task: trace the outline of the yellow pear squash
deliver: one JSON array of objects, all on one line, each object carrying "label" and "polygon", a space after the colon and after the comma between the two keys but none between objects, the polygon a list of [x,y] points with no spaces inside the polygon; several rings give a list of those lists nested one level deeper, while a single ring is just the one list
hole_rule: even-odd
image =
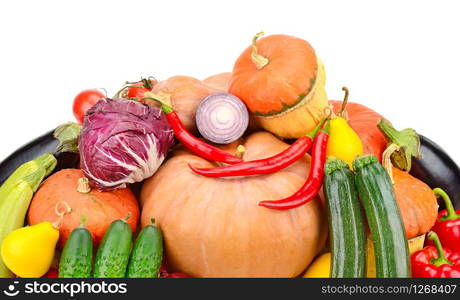
[{"label": "yellow pear squash", "polygon": [[[228,178],[209,178],[198,175],[191,171],[187,164],[199,167],[214,167],[216,163],[207,161],[180,148],[150,179],[146,181],[141,192],[142,214],[142,227],[149,224],[152,217],[163,230],[167,262],[171,268],[197,277],[295,277],[302,273],[324,245],[327,234],[327,218],[325,217],[323,204],[318,197],[305,205],[292,210],[278,211],[258,206],[258,201],[279,199],[289,196],[299,189],[307,178],[311,158],[306,156],[285,169],[269,175]],[[256,132],[240,142],[245,147],[244,160],[260,159],[274,155],[287,148],[286,144],[268,132]],[[223,148],[234,154],[238,144],[234,143]]]}]

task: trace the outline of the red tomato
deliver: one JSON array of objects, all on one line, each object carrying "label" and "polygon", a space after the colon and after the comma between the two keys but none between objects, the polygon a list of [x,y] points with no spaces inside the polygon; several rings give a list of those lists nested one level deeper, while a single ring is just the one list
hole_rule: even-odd
[{"label": "red tomato", "polygon": [[150,81],[151,87],[147,87],[144,83],[145,82],[139,82],[127,88],[126,98],[140,98],[144,97],[145,92],[151,91],[157,82],[156,80],[152,79],[150,79]]},{"label": "red tomato", "polygon": [[82,124],[84,119],[85,112],[95,104],[99,100],[106,97],[102,92],[96,89],[89,89],[81,92],[75,97],[73,104],[73,113],[78,123]]}]

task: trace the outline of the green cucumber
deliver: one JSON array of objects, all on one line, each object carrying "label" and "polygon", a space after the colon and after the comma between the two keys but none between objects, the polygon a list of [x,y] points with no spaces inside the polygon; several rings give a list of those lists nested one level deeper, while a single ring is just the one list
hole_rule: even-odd
[{"label": "green cucumber", "polygon": [[386,171],[378,161],[376,157],[372,155],[364,155],[353,160],[353,168],[356,172],[355,178],[355,182],[363,208],[364,207],[370,231],[375,253],[376,271],[376,277],[380,278],[409,277],[411,276],[408,244],[403,223],[390,178]]},{"label": "green cucumber", "polygon": [[93,248],[92,238],[90,231],[82,226],[80,226],[73,230],[62,251],[59,264],[59,278],[90,278],[92,270]]},{"label": "green cucumber", "polygon": [[325,166],[325,173],[324,190],[327,201],[329,222],[331,254],[332,254],[331,269],[331,278],[361,278],[365,276],[366,266],[366,235],[365,218],[361,208],[356,189],[353,174],[350,170],[348,164],[339,159],[329,157]]},{"label": "green cucumber", "polygon": [[163,238],[160,229],[154,225],[154,221],[152,218],[152,224],[144,227],[139,234],[134,245],[128,267],[127,276],[129,278],[157,278],[158,276],[163,256]]},{"label": "green cucumber", "polygon": [[110,226],[106,232],[97,252],[94,267],[94,278],[122,278],[125,276],[126,270],[128,264],[132,241],[132,231],[130,225],[124,220],[115,220]]}]

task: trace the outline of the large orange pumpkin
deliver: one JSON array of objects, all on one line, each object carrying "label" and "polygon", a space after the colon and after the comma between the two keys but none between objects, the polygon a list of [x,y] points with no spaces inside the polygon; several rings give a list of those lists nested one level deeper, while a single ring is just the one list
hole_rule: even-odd
[{"label": "large orange pumpkin", "polygon": [[235,63],[229,89],[230,93],[234,94],[245,102],[249,110],[257,116],[258,121],[263,128],[279,136],[286,138],[297,138],[313,129],[322,117],[327,106],[327,97],[324,89],[325,79],[324,68],[318,59],[311,45],[305,40],[286,35],[271,35],[257,41],[257,35],[253,42],[253,45],[247,48],[240,56]]},{"label": "large orange pumpkin", "polygon": [[[156,96],[166,103],[172,106],[178,114],[180,119],[188,130],[192,132],[196,132],[195,117],[197,107],[201,100],[210,94],[217,92],[219,92],[219,90],[205,84],[199,80],[189,76],[174,76],[166,80],[158,82],[154,87],[152,91]],[[157,103],[148,99],[146,104],[157,105]]]},{"label": "large orange pumpkin", "polygon": [[137,201],[133,193],[128,188],[115,190],[108,192],[101,192],[95,189],[91,190],[88,194],[77,191],[78,181],[85,176],[82,171],[78,169],[64,169],[52,175],[44,181],[34,196],[31,203],[28,214],[28,222],[31,226],[45,221],[56,222],[60,219],[56,212],[63,212],[66,207],[70,208],[70,212],[64,215],[59,228],[60,235],[59,244],[62,248],[73,229],[79,226],[82,220],[82,216],[86,216],[85,226],[91,232],[93,240],[96,245],[101,241],[106,230],[114,220],[125,218],[129,213],[131,216],[127,221],[134,233],[137,226],[137,222],[139,218],[139,209]]},{"label": "large orange pumpkin", "polygon": [[[258,201],[279,199],[293,194],[304,182],[308,173],[310,159],[306,156],[285,169],[269,175],[219,179],[203,177],[195,174],[188,168],[188,164],[200,167],[214,167],[216,163],[207,161],[184,150],[179,150],[160,168],[154,176],[145,182],[141,194],[141,200],[143,204],[141,222],[143,226],[148,225],[153,217],[163,230],[167,260],[173,269],[198,277],[293,277],[299,275],[309,264],[318,252],[324,245],[327,234],[327,219],[322,202],[318,198],[298,208],[285,211],[277,211],[258,206]],[[289,146],[268,132],[259,132],[251,135],[242,142],[246,149],[243,157],[246,161],[268,157],[285,150]],[[237,143],[223,147],[230,152],[235,152]]]}]

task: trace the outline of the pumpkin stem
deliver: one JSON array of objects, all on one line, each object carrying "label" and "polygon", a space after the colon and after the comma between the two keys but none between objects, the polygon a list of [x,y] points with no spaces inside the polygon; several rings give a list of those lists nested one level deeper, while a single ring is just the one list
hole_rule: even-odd
[{"label": "pumpkin stem", "polygon": [[393,154],[391,158],[393,162],[399,169],[409,172],[411,168],[412,156],[417,158],[421,157],[420,146],[420,139],[418,135],[414,129],[408,128],[399,131],[394,128],[390,123],[383,119],[382,118],[377,125],[381,132],[386,136],[390,143],[398,145],[399,149]]},{"label": "pumpkin stem", "polygon": [[246,150],[244,146],[243,145],[239,145],[236,150],[235,156],[239,158],[242,158]]},{"label": "pumpkin stem", "polygon": [[[55,206],[55,214],[59,217],[57,221],[52,223],[53,227],[57,229],[59,228],[62,222],[63,218],[66,214],[71,212],[72,209],[71,208],[68,203],[64,201],[59,201]],[[64,211],[59,211],[59,206],[62,204],[64,207]]]},{"label": "pumpkin stem", "polygon": [[391,157],[394,152],[399,150],[399,146],[395,144],[390,144],[385,150],[383,153],[382,158],[382,163],[389,176],[391,180],[392,184],[394,184],[394,182],[392,170],[393,165],[392,164]]},{"label": "pumpkin stem", "polygon": [[342,103],[341,107],[338,113],[337,114],[338,116],[343,117],[348,101],[349,95],[349,91],[347,87],[342,87],[342,89],[345,93],[343,102]]},{"label": "pumpkin stem", "polygon": [[77,190],[78,192],[86,194],[90,192],[91,191],[91,187],[90,187],[88,178],[84,177],[78,179]]},{"label": "pumpkin stem", "polygon": [[257,46],[256,45],[257,39],[265,34],[263,31],[258,33],[253,37],[252,44],[252,48],[251,58],[257,69],[259,70],[263,68],[267,65],[268,65],[270,61],[267,57],[261,56],[263,55],[258,54]]}]

